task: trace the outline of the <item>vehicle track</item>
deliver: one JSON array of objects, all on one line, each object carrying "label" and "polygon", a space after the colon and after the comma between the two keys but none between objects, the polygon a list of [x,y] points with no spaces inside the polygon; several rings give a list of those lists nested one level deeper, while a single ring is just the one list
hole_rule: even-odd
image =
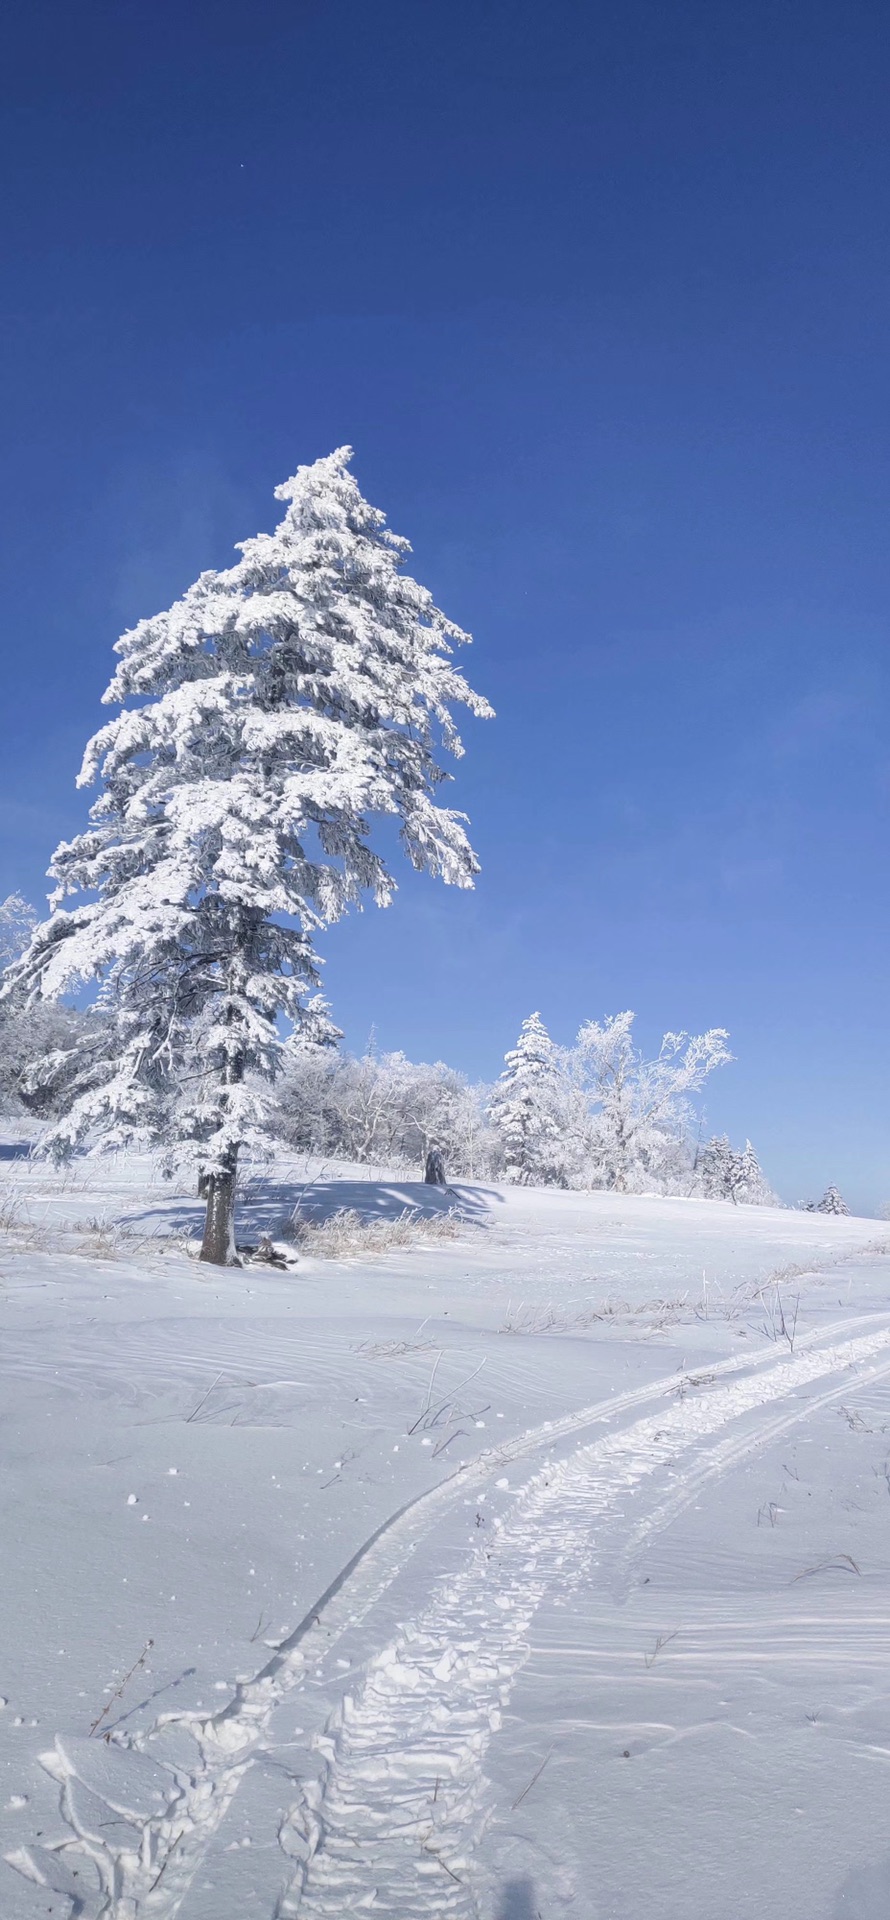
[{"label": "vehicle track", "polygon": [[[366,1618],[436,1522],[458,1498],[485,1485],[506,1466],[655,1402],[661,1409],[545,1465],[519,1490],[491,1545],[479,1546],[457,1578],[441,1581],[415,1623],[370,1660],[361,1691],[342,1700],[318,1743],[322,1772],[306,1784],[281,1829],[280,1844],[296,1865],[276,1908],[277,1920],[360,1911],[371,1904],[379,1915],[478,1914],[469,1855],[486,1817],[482,1758],[524,1656],[524,1632],[549,1585],[581,1579],[596,1547],[590,1526],[659,1469],[686,1474],[665,1502],[690,1499],[695,1475],[721,1471],[738,1456],[729,1440],[716,1462],[677,1467],[678,1459],[733,1421],[837,1371],[878,1358],[890,1344],[887,1321],[863,1334],[861,1316],[805,1337],[791,1354],[733,1358],[710,1367],[704,1386],[673,1375],[540,1426],[488,1452],[394,1514],[353,1556],[314,1607],[251,1681],[239,1686],[216,1716],[163,1715],[148,1733],[111,1749],[117,1774],[102,1800],[83,1782],[81,1762],[62,1739],[42,1761],[61,1786],[61,1810],[71,1837],[52,1851],[62,1884],[76,1858],[91,1862],[99,1887],[70,1908],[87,1920],[173,1920],[252,1762],[264,1753],[272,1714],[350,1629]],[[138,1813],[127,1779],[137,1754],[154,1753],[166,1766],[170,1790],[161,1812]],[[22,1872],[53,1886],[52,1863],[34,1848],[6,1858]],[[774,1422],[739,1444],[747,1451],[772,1435]],[[194,1740],[194,1762],[181,1759],[182,1735]],[[813,1401],[780,1418],[784,1426],[805,1415]],[[110,1834],[101,1815],[116,1815]]]},{"label": "vehicle track", "polygon": [[[890,1343],[887,1329],[831,1349],[790,1355],[767,1372],[708,1388],[539,1470],[527,1484],[500,1529],[495,1556],[480,1546],[458,1578],[443,1581],[429,1608],[371,1661],[361,1689],[337,1708],[319,1745],[325,1771],[299,1798],[282,1833],[283,1843],[303,1852],[292,1881],[275,1910],[275,1920],[326,1920],[370,1907],[381,1916],[449,1915],[456,1920],[478,1920],[485,1891],[473,1862],[490,1811],[482,1761],[527,1651],[526,1632],[545,1592],[576,1586],[589,1570],[596,1551],[596,1522],[608,1520],[654,1473],[671,1472],[679,1483],[650,1519],[649,1529],[668,1522],[708,1479],[849,1389],[849,1380],[746,1433],[720,1441],[699,1459],[696,1452],[728,1425],[837,1371],[879,1359]],[[868,1376],[890,1375],[890,1358]]]}]

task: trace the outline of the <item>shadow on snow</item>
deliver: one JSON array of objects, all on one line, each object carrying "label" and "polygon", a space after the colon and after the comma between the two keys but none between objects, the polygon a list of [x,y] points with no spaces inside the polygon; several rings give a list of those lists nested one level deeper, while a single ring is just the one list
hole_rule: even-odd
[{"label": "shadow on snow", "polygon": [[502,1889],[501,1900],[497,1914],[497,1920],[541,1920],[540,1911],[535,1902],[533,1882],[526,1875],[507,1881]]},{"label": "shadow on snow", "polygon": [[[321,1180],[306,1183],[277,1181],[247,1176],[237,1208],[237,1236],[239,1240],[282,1234],[295,1214],[318,1225],[345,1210],[356,1214],[364,1222],[397,1219],[407,1211],[427,1219],[451,1213],[482,1224],[494,1206],[503,1204],[502,1197],[493,1188],[455,1183],[442,1190],[419,1181]],[[166,1227],[169,1231],[199,1235],[204,1221],[204,1204],[196,1197],[195,1202],[160,1208],[148,1208],[126,1216],[127,1225]]]}]

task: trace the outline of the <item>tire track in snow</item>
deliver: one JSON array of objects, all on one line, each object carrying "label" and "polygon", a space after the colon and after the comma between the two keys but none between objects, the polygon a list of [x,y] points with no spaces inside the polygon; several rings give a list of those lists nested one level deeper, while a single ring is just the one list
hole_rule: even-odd
[{"label": "tire track in snow", "polygon": [[[265,1752],[264,1736],[277,1709],[386,1592],[427,1533],[458,1498],[486,1484],[503,1467],[641,1407],[677,1395],[678,1377],[676,1373],[538,1426],[480,1455],[389,1517],[354,1554],[315,1605],[251,1681],[239,1684],[219,1714],[163,1714],[148,1732],[105,1750],[118,1766],[121,1787],[97,1802],[71,1744],[60,1738],[42,1763],[60,1785],[60,1809],[72,1836],[54,1849],[63,1882],[72,1857],[90,1861],[100,1889],[89,1897],[81,1881],[81,1914],[91,1920],[173,1920],[253,1760]],[[390,1649],[371,1663],[361,1698],[369,1702],[380,1671],[390,1665],[382,1696],[440,1690],[456,1703],[433,1717],[438,1730],[429,1750],[442,1763],[430,1782],[437,1822],[423,1840],[418,1877],[427,1905],[392,1906],[391,1912],[476,1913],[466,1902],[457,1867],[438,1859],[436,1836],[444,1817],[448,1832],[475,1831],[482,1754],[499,1715],[500,1695],[522,1661],[489,1659],[481,1646],[477,1656],[452,1662],[451,1643],[460,1641],[448,1596],[424,1615],[408,1666]],[[725,1392],[753,1394],[757,1406],[819,1374],[832,1371],[890,1343],[888,1327],[826,1350],[825,1340],[837,1342],[864,1324],[861,1315],[802,1336],[793,1357],[736,1355],[708,1368],[708,1381],[733,1380]],[[309,1863],[330,1856],[333,1779],[358,1702],[344,1701],[319,1744],[326,1767],[321,1780],[310,1782],[280,1836],[284,1849],[300,1862],[294,1886],[280,1904],[281,1920],[296,1910]],[[497,1535],[503,1551],[543,1493],[545,1509],[574,1463],[603,1453],[607,1475],[651,1419],[611,1435],[537,1474],[519,1494],[512,1520]],[[476,1616],[490,1629],[509,1621],[517,1645],[550,1580],[570,1571],[565,1555],[535,1551],[541,1577],[528,1559],[518,1585]],[[142,1819],[128,1811],[127,1762],[152,1748],[167,1769],[171,1787],[162,1810]],[[653,1421],[658,1431],[666,1431],[669,1419],[685,1428],[703,1401],[686,1399]],[[107,1825],[82,1811],[88,1802],[129,1822],[125,1839],[109,1838]],[[40,1884],[54,1884],[23,1848],[7,1861]],[[395,1804],[395,1783],[384,1768],[383,1806]],[[410,1784],[419,1748],[408,1767],[401,1801],[413,1807]],[[471,1793],[462,1785],[468,1752],[475,1754]],[[194,1740],[194,1760],[182,1761],[182,1735]],[[478,1705],[487,1687],[491,1705],[480,1729]],[[610,1486],[604,1482],[597,1511],[606,1511]],[[171,1737],[179,1750],[165,1764],[163,1752]],[[317,1907],[318,1913],[349,1912],[342,1904]],[[478,1553],[462,1578],[467,1582],[478,1572]],[[456,1698],[468,1684],[473,1707]],[[540,1515],[534,1522],[543,1541],[547,1525]],[[589,1523],[593,1510],[588,1494],[582,1517]],[[645,1472],[667,1462],[659,1454]],[[788,1369],[812,1369],[792,1379]]]},{"label": "tire track in snow", "polygon": [[[624,1587],[633,1562],[650,1537],[666,1528],[689,1506],[703,1485],[726,1472],[754,1451],[758,1451],[780,1438],[803,1419],[844,1398],[850,1391],[848,1382],[811,1397],[792,1411],[763,1423],[754,1435],[731,1436],[708,1452],[707,1456],[653,1508],[639,1520],[625,1540],[616,1566],[617,1584],[623,1599]],[[869,1382],[879,1381],[890,1373],[890,1363],[869,1370]]]},{"label": "tire track in snow", "polygon": [[[878,1357],[890,1344],[887,1328],[828,1349],[793,1354],[753,1377],[718,1385],[543,1467],[527,1484],[499,1531],[495,1555],[480,1545],[459,1577],[443,1581],[427,1610],[371,1661],[360,1690],[345,1697],[317,1743],[324,1761],[323,1774],[304,1791],[281,1832],[282,1844],[298,1858],[294,1879],[276,1907],[275,1920],[326,1920],[371,1908],[381,1916],[449,1915],[456,1920],[478,1920],[480,1890],[474,1882],[473,1855],[487,1820],[484,1754],[527,1653],[525,1634],[546,1591],[577,1584],[589,1567],[597,1543],[590,1529],[661,1469],[683,1474],[682,1457],[728,1425],[827,1376]],[[849,1388],[847,1383],[723,1446],[688,1478],[696,1484]]]}]

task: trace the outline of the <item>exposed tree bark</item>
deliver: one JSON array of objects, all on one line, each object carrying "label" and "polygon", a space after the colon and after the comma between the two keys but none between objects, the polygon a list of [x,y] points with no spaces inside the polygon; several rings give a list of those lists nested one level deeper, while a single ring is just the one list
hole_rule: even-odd
[{"label": "exposed tree bark", "polygon": [[446,1188],[447,1182],[443,1155],[440,1148],[432,1146],[427,1153],[425,1166],[424,1183],[442,1188]]},{"label": "exposed tree bark", "polygon": [[[200,1261],[223,1266],[239,1266],[235,1243],[235,1196],[238,1154],[238,1147],[235,1143],[222,1157],[222,1171],[203,1176],[206,1183],[206,1214]],[[225,1083],[227,1087],[241,1084],[244,1076],[244,1056],[239,1049],[229,1054],[225,1072]],[[227,1025],[231,1027],[235,1016],[230,1002],[226,1018]],[[236,967],[233,961],[230,985],[234,990],[236,983]],[[223,1091],[223,1109],[228,1096]]]},{"label": "exposed tree bark", "polygon": [[200,1261],[223,1266],[239,1265],[235,1248],[234,1224],[237,1151],[233,1150],[230,1156],[230,1166],[223,1172],[206,1176],[207,1199],[204,1232],[200,1257]]}]

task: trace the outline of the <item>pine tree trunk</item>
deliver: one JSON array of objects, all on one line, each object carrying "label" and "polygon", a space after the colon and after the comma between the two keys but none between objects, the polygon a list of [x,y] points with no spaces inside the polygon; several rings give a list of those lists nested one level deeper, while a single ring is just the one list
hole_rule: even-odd
[{"label": "pine tree trunk", "polygon": [[234,1221],[237,1156],[234,1152],[231,1156],[231,1167],[224,1172],[207,1176],[207,1199],[204,1232],[200,1257],[200,1261],[221,1266],[239,1265],[235,1248]]},{"label": "pine tree trunk", "polygon": [[[238,1143],[225,1150],[221,1157],[222,1172],[206,1175],[206,1214],[200,1261],[221,1266],[240,1266],[235,1247],[235,1194],[238,1156]],[[228,1052],[221,1091],[220,1122],[229,1107],[226,1089],[241,1084],[244,1076],[244,1052],[236,1048]],[[229,984],[230,995],[243,988],[241,957],[236,953],[230,963]],[[230,1027],[235,1023],[235,1012],[231,999],[226,1014],[226,1025]]]},{"label": "pine tree trunk", "polygon": [[424,1183],[443,1188],[447,1185],[443,1153],[438,1147],[432,1146],[427,1153],[425,1164]]}]

